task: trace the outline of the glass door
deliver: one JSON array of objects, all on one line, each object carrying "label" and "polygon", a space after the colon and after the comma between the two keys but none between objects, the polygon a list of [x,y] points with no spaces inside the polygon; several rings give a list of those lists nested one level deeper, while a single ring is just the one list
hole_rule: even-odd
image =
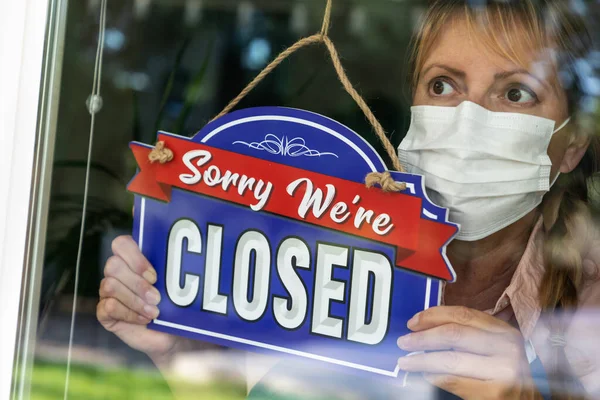
[{"label": "glass door", "polygon": [[[245,398],[248,385],[238,366],[246,361],[233,351],[200,342],[176,353],[160,365],[101,326],[96,315],[100,285],[114,238],[131,233],[133,197],[125,188],[137,169],[127,144],[133,140],[152,144],[159,129],[189,136],[198,131],[282,49],[319,29],[325,3],[320,1],[96,0],[75,1],[53,0],[33,12],[24,2],[22,12],[27,14],[19,49],[30,55],[15,73],[39,78],[39,87],[29,83],[29,104],[24,100],[12,105],[27,124],[13,138],[29,156],[15,161],[30,166],[21,170],[22,195],[7,210],[7,220],[20,229],[6,232],[4,254],[17,253],[22,270],[2,267],[3,274],[10,270],[12,278],[2,281],[2,296],[9,296],[9,336],[17,339],[2,342],[2,349],[14,353],[14,360],[3,359],[2,388],[16,399],[142,399],[193,398],[222,399]],[[407,123],[407,103],[402,90],[404,78],[401,68],[419,6],[387,1],[357,3],[339,0],[335,3],[333,35],[352,78],[360,84],[362,93],[398,144]],[[360,132],[384,155],[384,151],[361,112],[341,88],[321,46],[303,50],[271,75],[239,107],[279,105],[305,109],[328,115]],[[36,47],[29,47],[29,37],[35,37]],[[31,178],[22,172],[31,170]]]},{"label": "glass door", "polygon": [[[3,141],[0,150],[0,302],[0,398],[43,400],[153,399],[160,400],[274,398],[299,399],[336,398],[367,398],[362,389],[389,390],[370,381],[347,379],[345,390],[323,394],[313,382],[327,382],[327,373],[313,381],[277,367],[278,360],[198,341],[175,341],[165,336],[144,334],[137,338],[103,320],[99,305],[106,294],[120,289],[120,282],[105,279],[115,247],[127,242],[132,234],[134,199],[126,186],[138,169],[128,143],[135,141],[152,144],[159,130],[190,137],[201,129],[286,47],[320,30],[326,0],[22,0],[0,4],[0,127]],[[392,145],[397,148],[409,129],[415,89],[428,99],[420,104],[456,107],[464,101],[478,102],[497,112],[539,117],[548,111],[529,87],[501,69],[492,74],[490,65],[479,68],[477,76],[490,75],[482,98],[475,99],[467,87],[466,73],[447,66],[428,81],[414,87],[415,71],[410,71],[411,39],[420,28],[428,2],[416,0],[335,0],[330,31],[349,77],[388,133]],[[367,119],[342,87],[323,46],[311,46],[289,57],[237,107],[280,106],[307,110],[327,116],[357,131],[381,156],[388,166],[393,165]],[[576,89],[578,97],[568,97],[571,118],[588,133],[597,131],[600,53],[590,50],[569,58],[569,68],[556,75],[567,90]],[[543,314],[537,293],[543,274],[533,280],[524,272],[513,280],[507,278],[505,287],[525,281],[508,297],[491,286],[495,298],[479,305],[472,302],[474,297],[454,293],[454,299],[502,319],[513,328],[520,328],[518,319],[528,310],[536,317]],[[592,269],[581,273],[581,298],[593,312],[600,306]],[[597,2],[565,1],[569,15],[597,22],[599,13]],[[471,6],[517,7],[522,1],[465,1]],[[553,334],[549,351],[534,352],[531,360],[542,358],[567,342]],[[443,172],[442,186],[466,171],[451,164]],[[450,47],[457,60],[465,63],[462,50],[473,50],[460,40]],[[587,337],[577,343],[590,346],[576,354],[598,355],[596,342]],[[598,202],[594,176],[589,177],[590,195],[586,206]],[[580,371],[581,382],[593,389],[598,376]],[[509,175],[504,169],[494,182],[479,182],[491,191]],[[435,398],[440,392],[428,385],[421,398]],[[527,75],[543,71],[549,59],[543,58]],[[561,238],[553,242],[574,247],[580,241]],[[468,117],[455,130],[474,129]],[[589,31],[592,42],[599,38],[593,22]],[[486,53],[464,67],[469,69],[490,54]],[[526,105],[507,105],[507,101],[526,99]],[[594,366],[593,357],[573,364]],[[515,134],[510,128],[491,141]],[[537,257],[527,253],[544,268],[543,253]],[[512,168],[520,158],[515,156],[504,164]],[[523,148],[506,146],[510,156]],[[150,350],[161,345],[165,350],[158,355]],[[533,327],[522,330],[534,340]],[[523,254],[527,241],[513,253]],[[511,278],[515,270],[497,275]],[[476,146],[478,139],[460,145]],[[577,266],[600,265],[600,255],[598,261]],[[518,297],[528,288],[530,297]],[[119,314],[118,305],[107,311]],[[597,322],[592,311],[589,324]],[[540,56],[556,53],[540,50]],[[502,48],[503,40],[491,41]],[[505,33],[513,41],[519,36]]]}]

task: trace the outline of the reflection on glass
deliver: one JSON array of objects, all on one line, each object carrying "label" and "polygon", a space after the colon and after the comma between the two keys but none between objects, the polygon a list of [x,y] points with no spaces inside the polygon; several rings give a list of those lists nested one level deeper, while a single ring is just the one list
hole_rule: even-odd
[{"label": "reflection on glass", "polygon": [[[460,282],[446,287],[445,303],[469,307],[433,315],[437,322],[416,321],[412,328],[430,334],[406,339],[398,345],[416,354],[400,362],[402,370],[411,371],[393,383],[332,373],[323,366],[248,354],[204,343],[179,339],[121,321],[128,308],[114,302],[104,314],[98,311],[99,291],[106,300],[118,293],[138,293],[148,307],[139,309],[147,320],[155,316],[157,299],[150,285],[156,277],[139,270],[135,289],[124,287],[124,255],[138,254],[131,239],[132,197],[124,188],[137,169],[127,145],[132,140],[152,143],[158,129],[189,136],[199,130],[281,50],[319,27],[324,1],[179,1],[109,1],[105,47],[102,102],[97,118],[79,286],[68,399],[392,398],[399,395],[410,399],[457,398],[476,399],[479,393],[506,390],[512,399],[538,392],[600,396],[600,345],[595,335],[600,324],[599,244],[594,209],[597,200],[598,139],[597,135],[600,55],[592,46],[597,37],[598,6],[594,3],[550,1],[547,7],[538,8],[534,1],[451,1],[427,14],[422,2],[336,2],[332,34],[349,74],[387,131],[408,171],[425,175],[431,199],[450,209],[451,218],[464,225],[461,238],[447,250]],[[51,198],[30,398],[62,399],[64,387],[88,141],[90,94],[96,55],[99,1],[69,2]],[[385,153],[360,110],[344,92],[319,46],[295,55],[263,82],[240,106],[279,105],[305,109],[326,115],[360,132],[385,158]],[[530,126],[544,125],[542,118],[556,123],[532,139]],[[590,20],[588,38],[582,19]],[[471,380],[456,379],[452,371]]]}]

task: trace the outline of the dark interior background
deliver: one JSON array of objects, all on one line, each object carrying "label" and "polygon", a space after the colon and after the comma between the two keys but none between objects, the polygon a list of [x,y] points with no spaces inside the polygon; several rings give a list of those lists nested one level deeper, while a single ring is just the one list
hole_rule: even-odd
[{"label": "dark interior background", "polygon": [[[317,0],[109,0],[102,83],[103,109],[97,114],[83,255],[80,277],[73,354],[73,362],[84,365],[119,365],[152,367],[147,357],[130,349],[96,323],[95,312],[103,266],[110,253],[110,243],[118,235],[131,233],[133,196],[126,191],[126,184],[134,175],[136,166],[127,144],[132,140],[153,143],[158,129],[192,136],[228,103],[277,54],[300,38],[320,30],[325,1]],[[55,155],[36,353],[38,363],[64,361],[67,355],[77,249],[81,220],[90,119],[85,103],[91,92],[98,35],[100,2],[96,0],[69,1]],[[408,126],[408,107],[405,82],[407,51],[412,31],[418,21],[421,2],[382,0],[335,0],[330,34],[337,46],[350,78],[382,123],[394,145],[400,142]],[[237,107],[286,106],[310,110],[338,120],[363,136],[387,159],[382,147],[362,113],[341,87],[324,46],[314,46],[299,52],[286,61]]]},{"label": "dark interior background", "polygon": [[[300,38],[319,31],[326,0],[109,0],[102,82],[103,109],[97,114],[90,179],[90,185],[72,352],[73,366],[69,399],[167,399],[171,393],[158,373],[147,379],[132,371],[156,372],[148,357],[129,348],[101,327],[94,316],[104,263],[111,254],[111,241],[118,235],[131,233],[133,196],[125,190],[137,167],[128,146],[131,140],[153,143],[159,130],[192,136],[220,111],[277,54]],[[85,105],[92,89],[99,24],[100,0],[70,0],[68,7],[66,39],[64,44],[63,67],[49,216],[31,399],[62,399],[74,293],[74,278],[80,230],[91,117]],[[379,119],[395,147],[400,143],[409,125],[409,98],[407,88],[407,56],[411,36],[418,23],[426,0],[335,0],[330,34],[337,47],[349,77]],[[369,141],[390,165],[385,152],[359,108],[341,87],[325,48],[313,45],[290,57],[237,107],[284,106],[310,110],[332,118],[350,127]],[[230,399],[245,392],[245,387],[232,386],[226,378],[224,383],[191,390],[189,398]],[[594,109],[600,90],[600,80],[588,74],[577,82],[594,91],[589,106]],[[595,22],[600,18],[598,7],[590,9],[585,6],[596,1],[571,1]],[[202,368],[183,362],[178,368],[199,381]],[[600,70],[600,53],[594,52],[582,66]],[[219,365],[219,355],[208,356],[209,346],[202,358],[209,364]],[[592,24],[594,38],[600,37],[599,24]]]}]

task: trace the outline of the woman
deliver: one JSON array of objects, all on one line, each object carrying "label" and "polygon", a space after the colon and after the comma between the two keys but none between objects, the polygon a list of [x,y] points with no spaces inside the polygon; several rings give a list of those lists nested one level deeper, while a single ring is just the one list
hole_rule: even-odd
[{"label": "woman", "polygon": [[[542,371],[547,375],[554,397],[569,398],[600,396],[600,351],[588,341],[594,333],[585,318],[600,305],[600,243],[593,228],[587,184],[596,172],[600,142],[588,115],[580,109],[586,96],[579,66],[591,50],[591,41],[579,15],[568,9],[568,1],[490,1],[438,0],[431,5],[416,36],[412,67],[413,116],[410,129],[398,152],[408,171],[423,174],[432,200],[450,209],[450,219],[461,223],[461,234],[448,248],[448,256],[458,276],[457,282],[446,286],[442,305],[416,315],[408,324],[413,333],[398,340],[399,347],[410,352],[427,352],[398,360],[401,370],[421,373],[434,385],[463,399],[536,399],[548,394],[545,383],[533,380]],[[157,275],[130,238],[120,237],[113,244],[114,256],[107,262],[97,314],[100,322],[132,347],[147,352],[159,366],[163,359],[190,344],[182,339],[147,330],[145,325],[158,314],[159,293],[152,287]]]}]

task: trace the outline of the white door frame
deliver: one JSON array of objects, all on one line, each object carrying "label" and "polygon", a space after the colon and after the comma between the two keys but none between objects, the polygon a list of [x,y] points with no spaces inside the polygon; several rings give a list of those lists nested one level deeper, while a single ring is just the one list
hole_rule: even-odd
[{"label": "white door frame", "polygon": [[41,89],[45,40],[50,0],[0,0],[0,325],[0,399],[9,399],[17,339],[22,288],[26,283],[26,258],[29,235],[30,206],[33,194],[32,182]]}]

